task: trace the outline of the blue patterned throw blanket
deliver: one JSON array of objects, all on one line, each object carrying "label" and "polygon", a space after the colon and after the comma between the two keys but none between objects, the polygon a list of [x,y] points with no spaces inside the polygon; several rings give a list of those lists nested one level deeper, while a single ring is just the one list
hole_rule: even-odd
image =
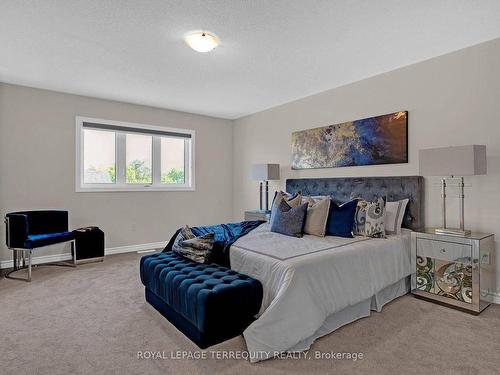
[{"label": "blue patterned throw blanket", "polygon": [[[221,224],[209,226],[191,227],[193,234],[198,237],[210,233],[215,233],[213,248],[211,254],[210,262],[216,263],[222,266],[230,267],[229,252],[230,246],[237,240],[262,224],[265,221],[245,221],[235,223]],[[170,240],[163,251],[164,252],[172,251],[172,247],[178,234],[183,228],[179,228],[175,233]]]}]

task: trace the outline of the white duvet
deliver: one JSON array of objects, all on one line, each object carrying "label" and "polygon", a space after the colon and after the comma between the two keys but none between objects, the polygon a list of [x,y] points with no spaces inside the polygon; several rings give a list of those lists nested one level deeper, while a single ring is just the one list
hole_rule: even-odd
[{"label": "white duvet", "polygon": [[290,237],[271,232],[268,224],[264,224],[232,244],[230,254],[231,268],[255,278],[262,283],[264,292],[263,301],[259,316],[243,333],[249,353],[280,352],[294,350],[297,344],[310,337],[322,326],[328,316],[367,299],[410,274],[410,238],[409,231],[403,230],[403,234],[390,236],[386,239],[375,239],[363,237],[356,237],[351,239],[329,236],[323,238],[309,235],[299,238]]}]

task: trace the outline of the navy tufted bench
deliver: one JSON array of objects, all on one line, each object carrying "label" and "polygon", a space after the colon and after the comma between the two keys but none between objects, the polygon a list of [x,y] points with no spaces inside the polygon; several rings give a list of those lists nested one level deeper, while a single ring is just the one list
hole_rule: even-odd
[{"label": "navy tufted bench", "polygon": [[141,280],[145,287],[146,300],[182,332],[202,349],[240,335],[249,324],[253,321],[261,306],[263,292],[261,283],[253,278],[214,264],[202,264],[191,261],[173,252],[163,252],[142,257],[140,263],[140,272]]}]

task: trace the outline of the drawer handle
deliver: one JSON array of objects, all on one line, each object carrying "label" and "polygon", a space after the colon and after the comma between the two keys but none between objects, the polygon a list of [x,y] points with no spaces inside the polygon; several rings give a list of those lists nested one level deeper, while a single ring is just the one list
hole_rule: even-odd
[{"label": "drawer handle", "polygon": [[441,253],[445,253],[446,251],[445,247],[444,249],[443,247],[440,251]]}]

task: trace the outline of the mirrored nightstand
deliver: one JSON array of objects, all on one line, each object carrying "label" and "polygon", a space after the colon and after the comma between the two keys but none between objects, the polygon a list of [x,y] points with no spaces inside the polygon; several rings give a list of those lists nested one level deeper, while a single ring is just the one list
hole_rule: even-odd
[{"label": "mirrored nightstand", "polygon": [[448,235],[435,234],[433,229],[429,229],[422,232],[413,232],[411,241],[412,263],[412,293],[417,297],[448,305],[469,312],[478,314],[490,304],[495,280],[494,263],[494,234],[474,233],[466,237],[459,237]]}]

